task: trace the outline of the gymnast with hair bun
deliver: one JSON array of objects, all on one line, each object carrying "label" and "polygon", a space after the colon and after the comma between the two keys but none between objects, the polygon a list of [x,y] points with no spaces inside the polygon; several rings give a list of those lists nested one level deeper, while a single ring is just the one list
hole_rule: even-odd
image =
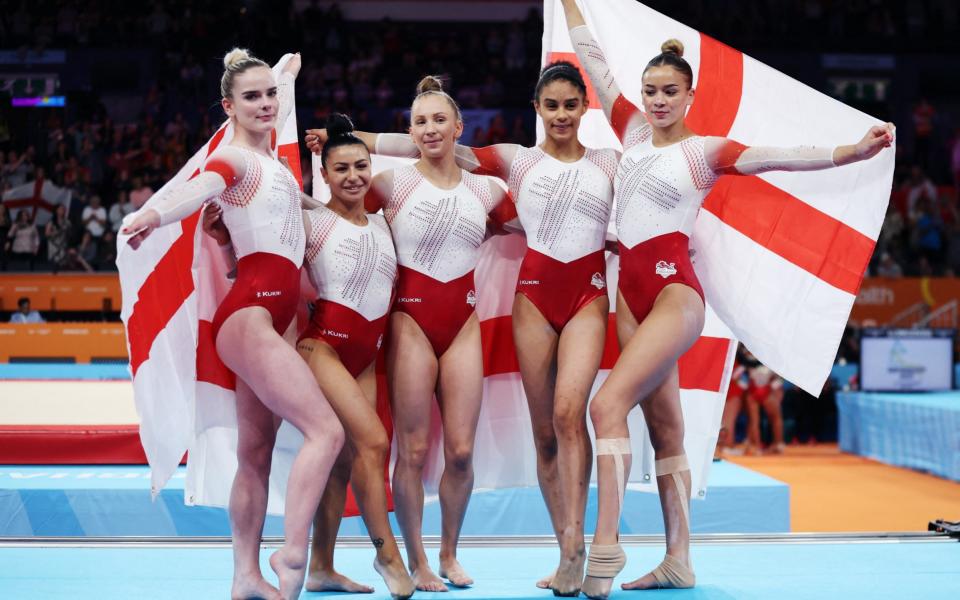
[{"label": "gymnast with hair bun", "polygon": [[[283,123],[292,108],[293,82],[300,68],[300,55],[293,55],[277,81],[268,65],[239,48],[224,56],[225,71],[221,79],[222,107],[234,126],[234,139],[218,148],[209,156],[200,173],[126,218],[121,233],[130,236],[128,242],[135,250],[154,229],[187,218],[209,200],[218,206],[238,259],[236,281],[214,314],[213,329],[218,356],[236,376],[237,448],[238,465],[230,496],[229,509],[234,555],[232,598],[292,599],[299,597],[306,574],[309,529],[333,465],[343,445],[344,431],[306,363],[282,337],[293,321],[300,295],[300,270],[304,257],[305,243],[299,184],[288,170],[271,152],[271,138],[278,123]],[[285,544],[270,557],[270,564],[279,579],[279,591],[265,580],[260,569],[259,552],[267,504],[270,467],[279,421],[278,417],[288,421],[302,433],[305,441],[293,461],[287,485],[284,522]]]},{"label": "gymnast with hair bun", "polygon": [[[538,480],[562,554],[556,571],[536,584],[562,595],[576,594],[582,581],[585,556],[583,524],[592,464],[592,451],[586,424],[586,403],[603,355],[609,309],[606,281],[605,251],[607,230],[613,201],[613,179],[619,155],[615,150],[586,148],[578,141],[579,122],[588,109],[586,84],[580,71],[568,61],[557,61],[543,68],[533,95],[533,104],[547,134],[543,144],[529,148],[514,144],[499,144],[482,148],[456,147],[457,163],[469,171],[495,176],[507,182],[527,243],[516,287],[512,314],[513,334],[520,372],[530,413],[536,450]],[[357,133],[378,154],[416,157],[420,153],[409,136],[401,134]],[[323,130],[309,130],[305,141],[317,153],[327,135]]]},{"label": "gymnast with hair bun", "polygon": [[[372,593],[374,588],[357,583],[334,570],[334,548],[346,500],[347,484],[351,483],[363,519],[377,555],[374,564],[394,598],[407,599],[415,592],[389,523],[383,471],[389,454],[389,437],[376,412],[376,357],[383,341],[396,278],[396,256],[390,231],[384,216],[365,212],[364,201],[372,179],[370,156],[363,142],[352,134],[353,124],[345,115],[334,113],[326,120],[330,138],[323,149],[321,174],[332,195],[328,203],[303,211],[306,271],[319,295],[314,301],[311,317],[296,346],[345,429],[347,442],[335,463],[315,517],[309,569],[305,587],[309,591]],[[230,243],[230,236],[219,217],[220,209],[213,209],[204,214],[204,228],[223,247]]]},{"label": "gymnast with hair bun", "polygon": [[620,268],[616,323],[621,355],[590,405],[590,414],[597,437],[598,518],[582,590],[589,598],[606,598],[626,559],[618,540],[619,521],[632,458],[626,417],[637,404],[641,406],[656,456],[655,469],[666,534],[666,555],[660,565],[638,579],[622,585],[623,589],[688,588],[696,584],[690,553],[689,505],[691,476],[683,445],[684,425],[681,411],[677,361],[699,338],[704,324],[704,295],[689,258],[689,239],[700,206],[720,175],[752,175],[775,170],[808,171],[832,168],[871,158],[893,143],[894,125],[873,126],[859,143],[832,148],[816,147],[775,148],[746,146],[727,138],[698,136],[685,125],[686,110],[694,101],[693,72],[683,57],[683,45],[675,39],[663,43],[662,52],[648,63],[642,76],[642,112],[621,94],[599,46],[588,29],[575,0],[562,0],[574,50],[598,92],[604,113],[625,147],[614,182],[617,207],[615,219],[620,249]]}]

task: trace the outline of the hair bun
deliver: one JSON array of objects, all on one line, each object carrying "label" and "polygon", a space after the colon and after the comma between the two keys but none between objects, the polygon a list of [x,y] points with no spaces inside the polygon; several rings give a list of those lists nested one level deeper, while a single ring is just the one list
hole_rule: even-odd
[{"label": "hair bun", "polygon": [[348,134],[354,131],[354,125],[348,116],[341,113],[331,113],[326,120],[326,128],[329,139],[331,138]]},{"label": "hair bun", "polygon": [[235,47],[224,56],[223,61],[224,66],[226,70],[252,58],[247,49]]},{"label": "hair bun", "polygon": [[437,76],[427,75],[418,84],[416,90],[417,95],[429,92],[443,92],[443,85],[441,80]]},{"label": "hair bun", "polygon": [[675,54],[679,57],[683,57],[684,51],[684,47],[683,43],[676,39],[671,38],[661,44],[661,52],[664,54]]}]

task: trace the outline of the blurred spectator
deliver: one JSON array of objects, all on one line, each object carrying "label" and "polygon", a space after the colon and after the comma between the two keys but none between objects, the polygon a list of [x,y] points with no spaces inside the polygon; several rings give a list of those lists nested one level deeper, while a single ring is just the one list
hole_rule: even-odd
[{"label": "blurred spectator", "polygon": [[116,201],[111,206],[108,214],[110,222],[110,230],[117,233],[122,225],[122,221],[125,216],[132,213],[136,210],[129,198],[129,192],[122,190],[118,190]]},{"label": "blurred spectator", "polygon": [[921,99],[915,106],[912,113],[912,117],[914,129],[914,157],[922,168],[930,168],[930,155],[932,147],[932,141],[934,130],[934,120],[936,112],[932,105],[925,99]]},{"label": "blurred spectator", "polygon": [[27,151],[18,155],[14,150],[8,151],[7,160],[3,167],[2,176],[5,181],[9,183],[11,187],[16,187],[26,182],[28,175],[34,171],[33,164],[31,159],[33,148],[32,145]]},{"label": "blurred spectator", "polygon": [[89,231],[84,231],[81,236],[81,240],[77,250],[81,258],[90,265],[94,265],[98,253],[99,239],[91,235]]},{"label": "blurred spectator", "polygon": [[116,263],[116,237],[113,231],[107,230],[97,246],[97,251],[94,260],[94,265],[97,271],[113,271],[117,270]]},{"label": "blurred spectator", "polygon": [[81,217],[83,226],[86,233],[97,240],[101,238],[106,230],[107,220],[107,212],[101,205],[101,198],[97,195],[90,196],[90,204],[84,208]]},{"label": "blurred spectator", "polygon": [[93,268],[78,252],[77,248],[72,247],[67,250],[66,259],[62,266],[62,271],[80,271],[93,272]]},{"label": "blurred spectator", "polygon": [[30,271],[34,270],[36,259],[39,251],[40,241],[39,231],[36,226],[31,220],[27,209],[22,209],[18,212],[16,220],[9,230],[7,237],[6,248],[11,260],[17,263],[18,268],[28,265]]},{"label": "blurred spectator", "polygon": [[55,272],[65,262],[67,250],[72,236],[72,226],[68,218],[66,206],[61,204],[57,206],[54,216],[47,223],[45,227],[45,236],[47,244],[47,260],[53,265]]},{"label": "blurred spectator", "polygon": [[918,204],[917,215],[915,223],[915,244],[919,252],[928,260],[930,265],[935,268],[941,264],[943,252],[943,222],[938,211],[934,211],[932,202],[924,196]]},{"label": "blurred spectator", "polygon": [[149,187],[144,181],[142,176],[137,175],[132,178],[132,188],[129,194],[129,199],[133,206],[134,210],[140,209],[153,194],[154,190]]},{"label": "blurred spectator", "polygon": [[881,277],[898,278],[903,276],[903,272],[900,266],[896,263],[888,252],[883,252],[876,270],[876,276]]},{"label": "blurred spectator", "polygon": [[761,453],[763,446],[761,432],[760,413],[761,407],[766,415],[770,430],[770,438],[769,451],[778,454],[783,452],[785,447],[781,406],[783,398],[783,379],[756,359],[750,352],[746,351],[744,357],[744,363],[749,381],[746,395],[748,420],[746,453]]},{"label": "blurred spectator", "polygon": [[937,192],[936,187],[920,166],[915,165],[911,169],[910,177],[907,182],[907,215],[914,221],[918,216],[917,211],[917,207],[921,200],[925,198],[931,201],[935,201],[937,197]]},{"label": "blurred spectator", "polygon": [[26,324],[37,323],[44,323],[45,321],[38,311],[31,310],[29,297],[22,297],[18,299],[18,310],[11,315],[10,319],[10,323]]}]

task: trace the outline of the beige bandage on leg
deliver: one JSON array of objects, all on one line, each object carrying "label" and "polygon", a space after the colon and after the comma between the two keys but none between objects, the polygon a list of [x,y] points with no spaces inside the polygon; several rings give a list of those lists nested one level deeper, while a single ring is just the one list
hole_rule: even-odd
[{"label": "beige bandage on leg", "polygon": [[[622,570],[626,562],[626,557],[619,543],[604,545],[593,543],[590,547],[586,572],[587,576],[606,578],[613,578]],[[596,456],[608,455],[613,458],[617,483],[618,502],[617,523],[621,517],[625,491],[626,479],[626,470],[623,456],[631,456],[630,438],[597,438],[596,443]]]},{"label": "beige bandage on leg", "polygon": [[[662,562],[652,572],[660,588],[692,588],[695,584],[695,575],[692,569],[692,560],[687,565],[667,554]],[[690,528],[690,522],[688,505],[689,495],[680,473],[690,470],[685,453],[655,461],[655,469],[657,477],[670,475],[677,489],[681,504],[683,519],[689,534]]]}]

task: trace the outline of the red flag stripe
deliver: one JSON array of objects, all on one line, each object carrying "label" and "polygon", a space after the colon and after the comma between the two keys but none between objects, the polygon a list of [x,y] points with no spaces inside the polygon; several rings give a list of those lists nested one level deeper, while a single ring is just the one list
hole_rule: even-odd
[{"label": "red flag stripe", "polygon": [[[715,392],[720,391],[727,353],[731,339],[703,336],[680,358],[679,365],[680,389],[697,389]],[[480,323],[484,357],[484,375],[488,376],[518,372],[519,368],[516,357],[512,331],[512,318],[508,315],[485,320]],[[604,355],[601,361],[601,369],[612,369],[619,355],[616,337],[615,315],[610,313]]]},{"label": "red flag stripe", "polygon": [[701,33],[700,62],[695,99],[686,118],[686,125],[701,136],[718,136],[725,137],[729,132],[738,114],[743,88],[743,57],[742,53]]},{"label": "red flag stripe", "polygon": [[127,331],[130,349],[130,364],[135,378],[139,366],[148,358],[154,341],[186,299],[195,290],[191,272],[193,257],[194,235],[199,218],[199,210],[181,222],[182,232],[160,260],[139,289],[138,298],[127,324]]},{"label": "red flag stripe", "polygon": [[834,287],[853,295],[858,293],[863,274],[872,255],[875,242],[863,234],[758,177],[725,176],[720,178],[704,202],[703,208],[717,216],[722,222],[748,237],[753,241]]},{"label": "red flag stripe", "polygon": [[197,380],[213,384],[231,390],[235,390],[236,382],[234,373],[227,368],[220,358],[216,350],[212,322],[205,320],[199,320],[198,327],[198,340],[196,365],[197,371]]},{"label": "red flag stripe", "polygon": [[286,159],[290,169],[302,190],[303,186],[302,176],[298,143],[289,143],[280,145],[278,151],[278,157]]}]

